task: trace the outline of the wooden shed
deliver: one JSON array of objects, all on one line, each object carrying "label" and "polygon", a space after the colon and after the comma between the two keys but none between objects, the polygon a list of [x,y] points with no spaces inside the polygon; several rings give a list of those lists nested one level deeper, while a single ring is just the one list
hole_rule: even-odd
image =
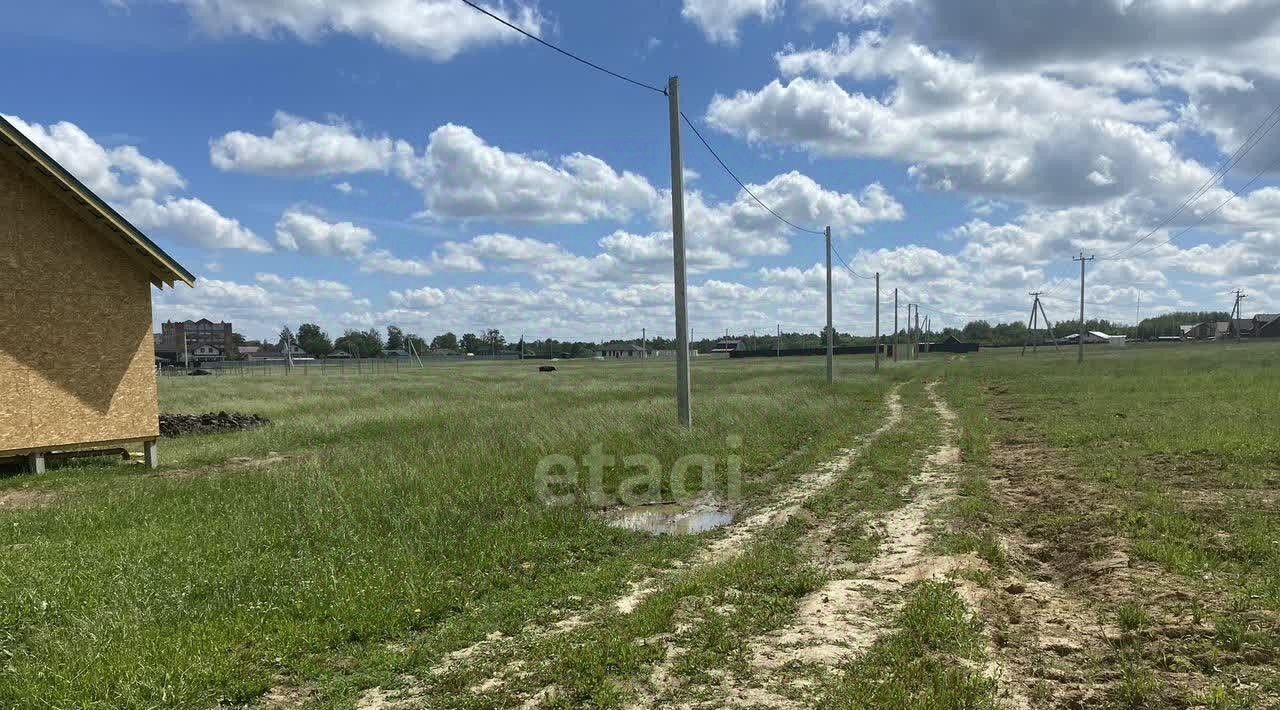
[{"label": "wooden shed", "polygon": [[148,465],[155,467],[158,411],[151,304],[151,286],[194,285],[195,277],[92,192],[6,120],[0,120],[0,458],[26,457],[35,471],[42,471],[47,453],[143,444]]}]

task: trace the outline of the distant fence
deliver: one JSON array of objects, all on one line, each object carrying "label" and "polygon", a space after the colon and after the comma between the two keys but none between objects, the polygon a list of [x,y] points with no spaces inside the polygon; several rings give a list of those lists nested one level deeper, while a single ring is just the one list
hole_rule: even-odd
[{"label": "distant fence", "polygon": [[[213,376],[244,377],[263,376],[274,374],[305,376],[331,374],[383,374],[418,368],[418,361],[411,358],[336,358],[332,359],[296,359],[291,367],[286,361],[277,359],[263,360],[246,360],[194,363],[189,368],[181,365],[160,367],[158,371],[163,376],[186,376],[196,370],[203,370]],[[448,357],[431,356],[421,358],[422,366],[427,367],[435,365],[465,362],[507,360],[519,361],[519,354],[499,354],[495,355],[484,355]]]},{"label": "distant fence", "polygon": [[[733,359],[771,357],[821,356],[826,354],[826,347],[812,347],[810,348],[785,348],[778,350],[747,350],[730,352],[729,357]],[[926,354],[930,352],[961,353],[977,352],[980,346],[975,343],[936,343],[922,346],[922,353]],[[861,345],[859,346],[838,346],[833,349],[834,355],[872,355],[875,351],[875,345]],[[886,357],[892,356],[893,346],[890,342],[881,346]]]}]

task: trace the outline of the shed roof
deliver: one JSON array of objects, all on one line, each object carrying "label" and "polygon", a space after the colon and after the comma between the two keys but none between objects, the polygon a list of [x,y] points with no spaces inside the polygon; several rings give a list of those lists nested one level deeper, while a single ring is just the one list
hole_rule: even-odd
[{"label": "shed roof", "polygon": [[157,287],[181,282],[193,287],[196,277],[159,247],[46,153],[0,114],[0,152],[28,168],[32,173],[52,182],[56,188],[56,193],[73,207],[87,222],[103,228],[103,234],[115,234],[115,244],[147,269],[151,280]]}]

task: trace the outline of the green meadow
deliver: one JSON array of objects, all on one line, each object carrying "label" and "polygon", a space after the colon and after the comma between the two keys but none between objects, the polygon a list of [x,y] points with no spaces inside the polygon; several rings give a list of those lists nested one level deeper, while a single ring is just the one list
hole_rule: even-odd
[{"label": "green meadow", "polygon": [[[176,413],[235,411],[265,415],[273,424],[254,431],[164,439],[158,472],[107,459],[83,459],[0,482],[0,706],[19,708],[404,707],[509,707],[534,699],[547,707],[618,707],[671,703],[717,704],[732,687],[759,686],[765,706],[997,707],[1010,701],[1009,684],[1051,707],[1071,693],[1029,670],[1015,682],[982,671],[1003,653],[997,635],[1018,636],[996,603],[1018,579],[1057,585],[1117,636],[1063,661],[1100,689],[1090,700],[1117,707],[1263,707],[1278,696],[1276,662],[1280,607],[1279,431],[1280,347],[1262,343],[1092,350],[1082,368],[1071,353],[994,351],[885,365],[877,375],[867,357],[837,357],[836,385],[827,386],[821,358],[701,360],[693,368],[694,428],[676,427],[672,362],[564,361],[554,373],[538,373],[536,363],[459,363],[360,375],[163,378],[160,409]],[[962,454],[952,491],[932,513],[930,554],[978,560],[973,566],[879,597],[881,629],[871,646],[823,671],[793,663],[757,678],[755,646],[802,615],[805,602],[833,578],[832,554],[849,570],[874,559],[888,543],[875,522],[911,501],[929,453],[947,442],[924,385],[934,382],[958,417],[952,434]],[[645,495],[665,502],[681,493],[726,504],[738,522],[700,535],[657,536],[610,527],[601,513],[636,493],[624,456],[656,460],[660,473]],[[1123,594],[1094,598],[1094,587],[1033,565],[1018,547],[1035,539],[1067,540],[1087,563],[1121,549],[1140,577]],[[812,472],[857,443],[859,454],[798,503],[799,513],[753,531],[737,555],[699,563],[701,553],[808,480]],[[1003,488],[1008,442],[1037,447],[1064,505],[1016,506]],[[537,473],[548,456],[580,462],[594,450],[614,459],[594,483],[585,466],[548,484]],[[712,475],[672,475],[678,461],[693,454],[713,462]],[[657,585],[627,614],[612,602],[652,578]],[[1154,603],[1143,592],[1154,578],[1178,594]],[[883,431],[891,390],[901,400],[901,420]],[[549,486],[568,503],[550,506],[542,494]]]}]

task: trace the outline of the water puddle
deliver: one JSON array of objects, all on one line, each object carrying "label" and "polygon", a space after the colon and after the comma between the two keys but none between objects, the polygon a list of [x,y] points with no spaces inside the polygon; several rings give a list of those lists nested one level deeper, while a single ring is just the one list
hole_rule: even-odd
[{"label": "water puddle", "polygon": [[730,524],[735,519],[735,512],[716,504],[703,502],[690,505],[670,503],[647,505],[612,510],[605,513],[606,523],[615,528],[658,535],[691,535],[709,531]]}]

